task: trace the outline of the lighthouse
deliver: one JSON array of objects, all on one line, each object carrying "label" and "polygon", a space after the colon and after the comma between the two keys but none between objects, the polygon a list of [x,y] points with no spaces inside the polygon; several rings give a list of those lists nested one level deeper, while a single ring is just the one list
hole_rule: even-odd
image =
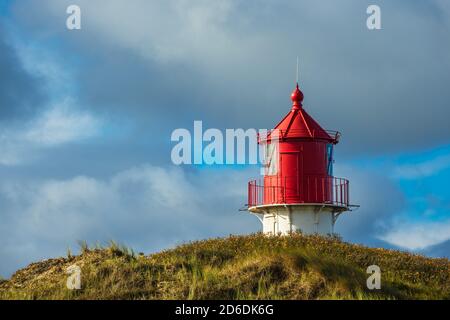
[{"label": "lighthouse", "polygon": [[339,215],[350,210],[349,199],[349,181],[343,178],[333,177],[333,151],[339,140],[341,134],[337,131],[325,130],[307,113],[302,104],[304,96],[297,83],[296,87],[291,95],[292,107],[288,114],[265,136],[259,136],[258,142],[265,152],[264,177],[258,180],[253,180],[248,183],[248,211],[258,217],[262,223],[262,229],[265,234],[284,235],[299,231],[306,234],[313,234],[330,235],[334,233],[334,225]]}]

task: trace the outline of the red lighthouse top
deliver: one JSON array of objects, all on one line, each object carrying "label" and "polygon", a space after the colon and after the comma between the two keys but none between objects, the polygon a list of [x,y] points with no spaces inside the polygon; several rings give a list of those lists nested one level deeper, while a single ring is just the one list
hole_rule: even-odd
[{"label": "red lighthouse top", "polygon": [[338,133],[336,132],[328,131],[322,128],[304,109],[302,104],[304,96],[297,83],[297,85],[291,95],[291,99],[293,103],[291,111],[282,119],[274,129],[274,130],[278,130],[281,139],[302,139],[325,140],[331,143],[338,143]]},{"label": "red lighthouse top", "polygon": [[338,211],[346,210],[349,206],[348,189],[348,180],[333,176],[333,153],[334,145],[338,143],[339,133],[335,131],[328,131],[324,129],[304,110],[303,103],[304,96],[298,85],[291,94],[292,107],[288,114],[283,118],[267,136],[259,139],[259,143],[265,147],[265,167],[263,184],[255,180],[249,183],[249,194],[248,203],[249,207],[258,212],[260,206],[284,206],[289,205],[298,206],[302,205],[315,206],[331,206]]}]

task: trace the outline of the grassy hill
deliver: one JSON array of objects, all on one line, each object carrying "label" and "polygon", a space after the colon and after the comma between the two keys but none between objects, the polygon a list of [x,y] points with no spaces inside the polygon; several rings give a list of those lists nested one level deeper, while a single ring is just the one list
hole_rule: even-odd
[{"label": "grassy hill", "polygon": [[[231,236],[227,238],[206,240],[182,245],[174,249],[147,256],[134,254],[131,250],[114,244],[106,248],[89,248],[84,244],[80,255],[47,260],[32,264],[14,274],[10,280],[0,282],[0,299],[450,299],[450,262],[446,259],[433,259],[392,250],[369,248],[363,246],[345,243],[336,238],[295,234],[287,237],[267,237],[260,234],[246,236]],[[368,290],[366,286],[366,268],[374,263],[382,269],[381,290]],[[72,291],[66,288],[67,268],[75,264],[81,268],[82,290]]]}]

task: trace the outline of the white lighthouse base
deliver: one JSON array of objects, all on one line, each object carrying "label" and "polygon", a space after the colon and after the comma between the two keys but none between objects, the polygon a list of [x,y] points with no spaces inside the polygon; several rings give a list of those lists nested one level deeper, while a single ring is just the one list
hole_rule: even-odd
[{"label": "white lighthouse base", "polygon": [[283,204],[281,205],[265,205],[252,207],[248,208],[250,212],[258,216],[263,226],[263,233],[270,235],[286,235],[295,232],[301,232],[305,234],[333,235],[334,231],[334,225],[338,216],[343,212],[349,209],[345,207],[323,204]]}]

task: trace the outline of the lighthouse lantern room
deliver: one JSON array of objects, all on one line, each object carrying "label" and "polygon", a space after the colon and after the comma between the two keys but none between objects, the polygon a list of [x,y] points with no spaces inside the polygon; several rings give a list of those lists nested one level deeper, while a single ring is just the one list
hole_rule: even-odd
[{"label": "lighthouse lantern room", "polygon": [[276,235],[300,231],[306,234],[320,234],[325,235],[334,233],[334,227],[337,217],[342,213],[349,210],[349,180],[333,177],[333,148],[339,142],[340,132],[325,130],[305,111],[302,104],[304,96],[297,83],[296,87],[291,95],[292,109],[279,123],[279,124],[264,137],[260,136],[258,142],[265,151],[264,179],[260,180],[253,180],[248,183],[248,210],[259,218],[262,223],[264,233]]}]

